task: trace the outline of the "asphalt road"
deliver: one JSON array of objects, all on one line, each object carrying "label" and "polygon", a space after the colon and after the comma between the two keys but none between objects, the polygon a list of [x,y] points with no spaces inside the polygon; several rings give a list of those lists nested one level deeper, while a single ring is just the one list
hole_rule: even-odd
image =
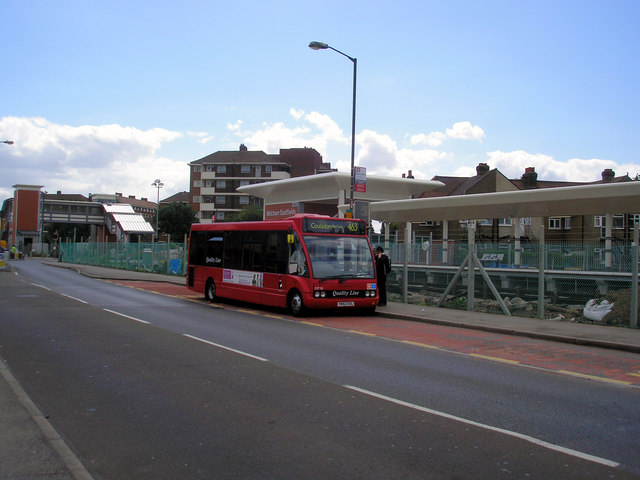
[{"label": "asphalt road", "polygon": [[143,292],[26,262],[17,267],[19,276],[0,274],[0,353],[32,399],[39,405],[95,478],[627,478],[627,472],[640,473],[640,462],[636,458],[638,429],[638,388],[601,384],[511,365],[503,365],[376,338],[304,324],[270,312],[234,311]]}]

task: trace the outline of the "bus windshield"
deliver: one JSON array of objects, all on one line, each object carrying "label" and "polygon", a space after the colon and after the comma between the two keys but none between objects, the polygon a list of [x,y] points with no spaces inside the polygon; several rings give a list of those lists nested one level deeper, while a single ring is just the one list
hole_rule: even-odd
[{"label": "bus windshield", "polygon": [[313,277],[319,279],[375,278],[375,273],[371,250],[366,238],[345,236],[325,236],[305,235],[304,238],[309,256]]}]

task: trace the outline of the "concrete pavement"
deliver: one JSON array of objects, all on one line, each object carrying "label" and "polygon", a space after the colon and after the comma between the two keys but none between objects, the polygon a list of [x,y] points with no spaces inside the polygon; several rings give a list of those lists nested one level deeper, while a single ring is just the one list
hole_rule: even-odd
[{"label": "concrete pavement", "polygon": [[[29,478],[52,479],[77,479],[88,480],[92,478],[68,449],[39,410],[29,399],[0,358],[0,449],[0,477],[7,480]],[[569,343],[617,349],[640,354],[640,329],[633,329],[586,324],[564,321],[543,320],[494,314],[472,312],[391,302],[377,309],[378,315],[391,318],[482,330],[498,333],[524,336]],[[184,286],[184,277],[142,272],[134,272],[93,266],[61,263],[49,260],[30,259],[25,261],[41,261],[52,267],[73,269],[86,276],[117,281],[161,282]]]}]

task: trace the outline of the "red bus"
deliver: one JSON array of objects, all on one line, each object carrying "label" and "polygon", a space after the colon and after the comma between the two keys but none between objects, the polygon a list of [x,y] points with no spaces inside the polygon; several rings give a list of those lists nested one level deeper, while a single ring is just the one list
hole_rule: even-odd
[{"label": "red bus", "polygon": [[206,300],[213,301],[218,297],[233,299],[271,306],[288,308],[293,315],[300,316],[307,309],[357,308],[374,311],[378,301],[374,258],[363,220],[343,219],[317,215],[299,214],[286,219],[254,222],[234,222],[191,225],[187,277],[187,288],[204,294]]}]

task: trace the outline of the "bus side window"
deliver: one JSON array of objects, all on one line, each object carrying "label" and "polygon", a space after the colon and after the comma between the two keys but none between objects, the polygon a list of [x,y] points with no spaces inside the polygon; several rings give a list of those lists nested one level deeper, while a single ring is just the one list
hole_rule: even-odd
[{"label": "bus side window", "polygon": [[265,246],[266,255],[265,260],[265,272],[283,274],[287,274],[287,265],[289,256],[288,251],[289,247],[286,241],[286,231],[271,231],[266,233]]}]

